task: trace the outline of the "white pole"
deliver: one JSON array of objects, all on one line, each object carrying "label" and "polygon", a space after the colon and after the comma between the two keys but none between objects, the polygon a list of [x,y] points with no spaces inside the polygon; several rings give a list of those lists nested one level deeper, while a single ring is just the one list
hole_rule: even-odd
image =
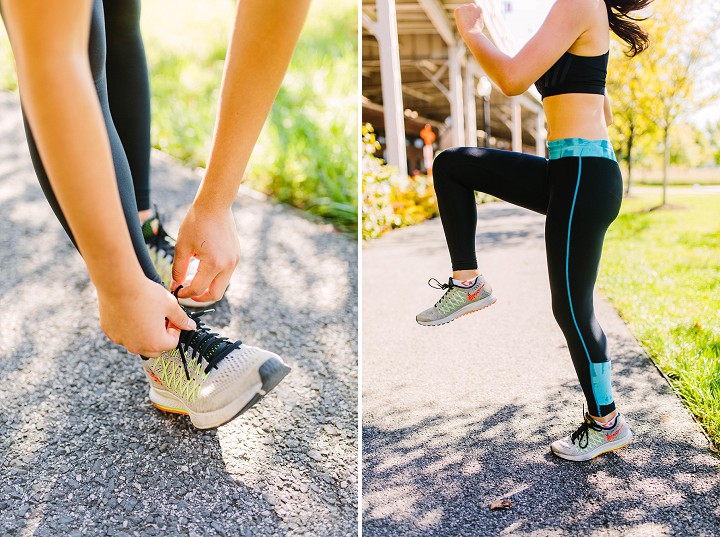
[{"label": "white pole", "polygon": [[461,55],[464,55],[465,48],[463,44],[462,48],[455,46],[448,47],[448,53],[451,115],[452,125],[452,142],[453,146],[464,146],[465,140],[463,94],[462,72],[461,65]]},{"label": "white pole", "polygon": [[536,136],[536,153],[538,156],[545,157],[546,155],[546,141],[545,118],[544,113],[541,111],[537,113]]},{"label": "white pole", "polygon": [[377,17],[376,36],[379,46],[381,69],[381,79],[385,128],[387,163],[397,168],[401,177],[407,176],[407,163],[403,108],[397,28],[395,0],[376,0]]},{"label": "white pole", "polygon": [[521,111],[521,105],[519,100],[515,98],[511,98],[511,106],[512,114],[511,112],[512,130],[512,150],[516,152],[522,152],[522,134]]},{"label": "white pole", "polygon": [[467,146],[477,147],[477,117],[475,95],[475,78],[468,64],[465,72],[464,89],[464,101],[466,109],[466,138],[465,142]]}]

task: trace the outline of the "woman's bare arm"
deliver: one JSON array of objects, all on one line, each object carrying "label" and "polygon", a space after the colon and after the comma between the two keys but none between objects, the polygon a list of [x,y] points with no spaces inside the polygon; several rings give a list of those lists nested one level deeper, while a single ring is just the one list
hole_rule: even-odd
[{"label": "woman's bare arm", "polygon": [[482,68],[504,94],[510,96],[522,94],[558,60],[592,24],[592,11],[596,6],[596,0],[557,0],[539,30],[515,56],[511,57],[499,50],[483,32],[482,11],[480,7],[471,3],[455,10],[455,19],[461,36]]},{"label": "woman's bare arm", "polygon": [[[168,293],[145,277],[135,255],[123,213],[117,186],[109,142],[88,60],[88,44],[92,1],[59,2],[50,0],[2,0],[3,13],[16,60],[20,88],[24,107],[53,190],[66,217],[98,293],[102,325],[109,337],[134,352],[151,356],[176,345],[178,336],[165,330],[165,317],[170,318],[175,325],[187,328],[189,319]],[[134,302],[128,303],[128,297],[148,298],[150,292],[158,304],[139,306]],[[145,321],[145,326],[139,326],[134,320]]]},{"label": "woman's bare arm", "polygon": [[239,260],[240,255],[236,229],[230,208],[235,198],[251,153],[274,100],[288,66],[309,8],[310,0],[239,0],[224,72],[216,124],[207,170],[194,202],[179,231],[173,273],[174,286],[184,282],[190,257],[194,256],[200,260],[198,272],[191,285],[180,290],[179,297],[195,297],[199,300],[220,299]]}]

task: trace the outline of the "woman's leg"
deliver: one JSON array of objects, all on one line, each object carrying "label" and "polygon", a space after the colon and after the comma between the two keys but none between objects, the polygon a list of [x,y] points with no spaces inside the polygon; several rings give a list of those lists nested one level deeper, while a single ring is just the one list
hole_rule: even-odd
[{"label": "woman's leg", "polygon": [[433,164],[433,178],[443,227],[451,258],[454,271],[476,270],[475,236],[477,220],[477,211],[474,192],[480,191],[542,214],[546,213],[549,198],[548,179],[548,162],[545,158],[514,152],[472,147],[459,147],[446,150],[438,155]]},{"label": "woman's leg", "polygon": [[[105,30],[102,0],[95,0],[93,6],[89,48],[90,63],[109,137],[119,192],[135,253],[146,277],[160,284],[161,280],[154,268],[146,247],[138,219],[133,184],[129,166],[123,147],[112,120],[108,102],[105,68]],[[73,235],[53,192],[29,127],[26,120],[25,126],[29,148],[34,167],[42,188],[54,212],[73,242]]]},{"label": "woman's leg", "polygon": [[588,412],[595,417],[602,417],[612,413],[615,409],[611,386],[611,364],[607,352],[605,334],[595,318],[593,304],[593,293],[606,230],[618,214],[622,196],[622,180],[617,163],[607,158],[595,157],[570,157],[549,161],[550,195],[546,224],[546,243],[553,312],[566,338],[575,369],[588,404]]},{"label": "woman's leg", "polygon": [[140,30],[140,0],[103,0],[107,48],[106,72],[109,106],[114,124],[126,154],[132,177],[138,211],[150,211],[150,124],[151,118],[149,78],[144,46]]}]

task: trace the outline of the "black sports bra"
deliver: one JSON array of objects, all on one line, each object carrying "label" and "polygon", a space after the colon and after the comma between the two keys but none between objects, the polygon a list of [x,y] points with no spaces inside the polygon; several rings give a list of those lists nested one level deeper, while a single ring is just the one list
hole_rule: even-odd
[{"label": "black sports bra", "polygon": [[571,93],[604,94],[609,54],[609,51],[599,56],[580,56],[567,52],[561,56],[555,64],[534,84],[543,98],[556,95]]}]

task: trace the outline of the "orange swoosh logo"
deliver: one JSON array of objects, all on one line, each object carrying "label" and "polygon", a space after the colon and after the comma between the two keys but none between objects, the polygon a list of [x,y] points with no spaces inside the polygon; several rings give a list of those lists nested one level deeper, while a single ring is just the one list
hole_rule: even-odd
[{"label": "orange swoosh logo", "polygon": [[146,370],[153,380],[162,385],[162,383],[155,373],[151,370],[150,369],[146,369]]},{"label": "orange swoosh logo", "polygon": [[622,429],[624,425],[624,424],[620,426],[616,432],[611,435],[606,433],[606,438],[608,441],[612,441],[619,433]]},{"label": "orange swoosh logo", "polygon": [[472,294],[468,292],[467,294],[468,300],[472,301],[473,300],[478,296],[479,292],[483,289],[484,285],[484,282],[483,285],[480,286],[476,292]]}]

